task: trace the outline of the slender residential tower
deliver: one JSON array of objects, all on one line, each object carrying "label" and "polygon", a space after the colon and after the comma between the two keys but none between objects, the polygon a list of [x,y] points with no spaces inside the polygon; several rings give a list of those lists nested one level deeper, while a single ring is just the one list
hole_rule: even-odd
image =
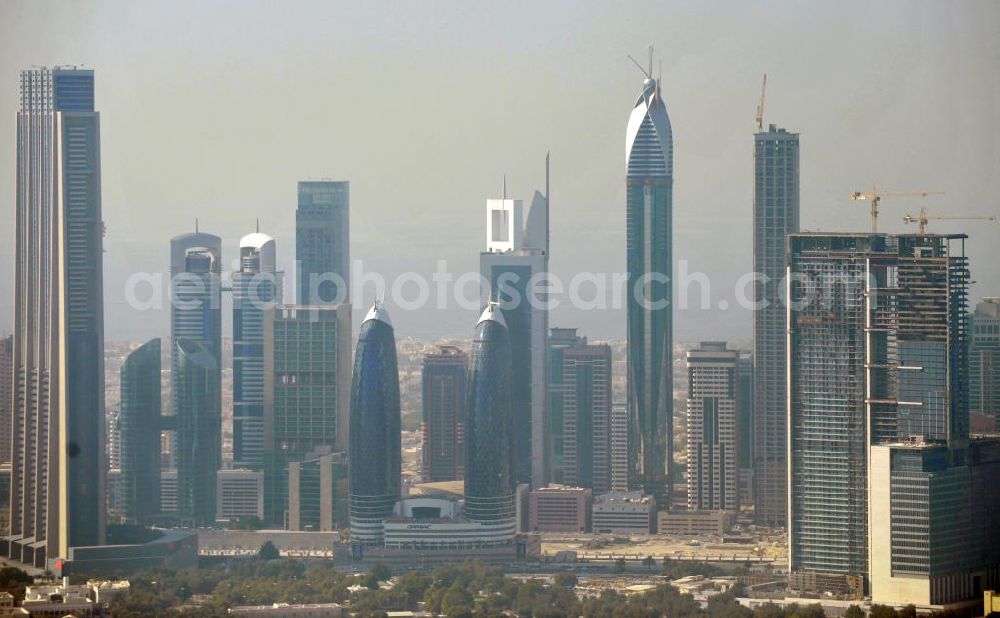
[{"label": "slender residential tower", "polygon": [[[546,287],[529,285],[532,277],[548,271],[548,198],[536,190],[527,213],[522,200],[507,199],[505,181],[500,199],[487,199],[486,220],[487,235],[486,250],[480,254],[480,272],[489,285],[489,299],[497,299],[508,329],[512,360],[512,402],[514,418],[514,472],[517,483],[530,483],[535,487],[544,487],[548,481],[547,477],[546,358],[548,319]],[[529,292],[533,286],[538,303],[531,302]]]},{"label": "slender residential tower", "polygon": [[258,231],[243,237],[240,242],[240,270],[233,274],[233,465],[237,468],[262,469],[264,461],[264,318],[266,308],[282,302],[282,274],[276,271],[275,243],[272,238]]},{"label": "slender residential tower", "polygon": [[512,538],[516,530],[515,500],[516,481],[514,474],[514,419],[511,408],[512,402],[511,348],[506,324],[497,304],[491,302],[483,313],[476,327],[473,343],[468,384],[466,429],[465,512],[467,519],[491,526],[492,532],[505,528]]},{"label": "slender residential tower", "polygon": [[221,413],[218,404],[219,367],[210,350],[197,341],[181,338],[177,342],[173,353],[176,357],[178,375],[176,379],[178,412],[177,417],[177,509],[182,525],[195,526],[209,525],[215,521],[217,476],[221,463]]},{"label": "slender residential tower", "polygon": [[787,376],[785,282],[785,259],[789,234],[799,230],[799,135],[772,125],[754,135],[753,224],[754,272],[763,275],[754,290],[753,352],[754,392],[753,464],[755,519],[759,524],[775,527],[785,527],[787,501],[786,388]]},{"label": "slender residential tower", "polygon": [[10,530],[0,548],[7,557],[44,569],[52,558],[66,557],[70,547],[104,543],[105,508],[102,237],[100,144],[100,118],[94,107],[94,71],[70,67],[24,69],[20,75],[20,104],[17,119],[17,143],[14,300],[12,451]]},{"label": "slender residential tower", "polygon": [[161,353],[160,338],[154,338],[130,353],[121,367],[120,376],[120,413],[118,419],[120,463],[122,478],[122,513],[128,522],[142,524],[151,516],[159,514],[160,510],[161,426]]},{"label": "slender residential tower", "polygon": [[360,329],[355,358],[351,393],[350,436],[350,521],[352,545],[376,545],[382,542],[385,518],[391,516],[395,503],[400,497],[401,472],[400,393],[394,331],[383,303],[376,302],[365,317]]},{"label": "slender residential tower", "polygon": [[468,356],[457,346],[439,346],[438,351],[424,356],[422,370],[422,461],[421,472],[424,482],[432,482],[462,479],[464,466],[464,434]]},{"label": "slender residential tower", "polygon": [[654,495],[660,508],[670,508],[673,420],[672,415],[672,294],[670,280],[672,273],[672,217],[673,153],[671,126],[658,81],[652,77],[652,49],[650,49],[650,66],[629,118],[626,132],[627,244],[628,287],[627,292],[628,389],[630,487]]}]

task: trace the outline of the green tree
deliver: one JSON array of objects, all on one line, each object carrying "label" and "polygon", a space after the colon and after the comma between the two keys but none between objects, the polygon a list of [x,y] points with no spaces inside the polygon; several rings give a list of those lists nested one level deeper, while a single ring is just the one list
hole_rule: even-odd
[{"label": "green tree", "polygon": [[871,607],[869,618],[897,618],[898,614],[894,608],[884,605],[876,604]]},{"label": "green tree", "polygon": [[624,572],[626,569],[626,561],[624,557],[616,559],[615,563],[616,571],[620,573]]},{"label": "green tree", "polygon": [[574,588],[578,582],[577,576],[572,571],[561,571],[555,574],[554,581],[556,585],[565,588]]},{"label": "green tree", "polygon": [[915,605],[909,604],[897,611],[897,615],[901,618],[916,618],[917,614]]},{"label": "green tree", "polygon": [[856,605],[852,605],[847,608],[843,618],[865,618],[865,614],[863,610],[860,606]]},{"label": "green tree", "polygon": [[448,590],[444,595],[441,602],[441,611],[450,617],[464,616],[471,615],[473,602],[473,596],[462,586],[457,581]]},{"label": "green tree", "polygon": [[272,542],[268,540],[262,544],[257,554],[258,559],[265,560],[274,560],[280,558],[280,554],[278,550]]},{"label": "green tree", "polygon": [[654,558],[650,555],[649,555],[643,559],[642,564],[645,566],[650,567],[655,566],[656,562]]}]

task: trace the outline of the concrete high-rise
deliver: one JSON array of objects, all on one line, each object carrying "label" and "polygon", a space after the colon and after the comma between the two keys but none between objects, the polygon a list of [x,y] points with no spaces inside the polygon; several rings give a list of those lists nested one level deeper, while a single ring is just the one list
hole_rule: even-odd
[{"label": "concrete high-rise", "polygon": [[739,402],[739,352],[727,349],[726,342],[702,342],[699,347],[688,352],[687,471],[688,494],[687,505],[689,510],[739,510],[739,454],[737,430]]},{"label": "concrete high-rise", "polygon": [[424,482],[432,482],[463,479],[464,471],[464,428],[466,412],[466,381],[468,369],[468,355],[456,346],[439,346],[438,351],[424,356],[422,370],[422,424],[421,475]]},{"label": "concrete high-rise", "polygon": [[611,491],[610,433],[611,397],[611,351],[608,345],[588,345],[585,338],[576,336],[576,329],[553,328],[549,343],[549,401],[551,482],[592,489],[594,494],[600,495]]},{"label": "concrete high-rise", "polygon": [[11,463],[11,414],[13,406],[13,378],[14,374],[13,357],[13,334],[0,339],[0,465]]},{"label": "concrete high-rise", "polygon": [[489,298],[498,301],[508,330],[513,364],[512,389],[514,418],[515,474],[518,483],[530,483],[537,488],[547,483],[546,440],[547,427],[545,411],[546,385],[546,343],[548,324],[548,292],[541,286],[528,285],[531,277],[548,271],[548,198],[536,191],[526,215],[522,200],[507,199],[505,183],[502,198],[486,200],[486,251],[480,254],[480,272],[488,284]]},{"label": "concrete high-rise", "polygon": [[753,468],[754,430],[754,380],[753,357],[752,352],[741,352],[739,359],[739,377],[737,411],[737,433],[739,468],[739,490],[741,504],[749,506],[754,505],[754,472]]},{"label": "concrete high-rise", "polygon": [[[170,269],[171,275],[170,296],[171,335],[170,344],[171,366],[171,413],[176,417],[180,412],[176,395],[179,391],[177,380],[178,372],[177,341],[182,338],[197,342],[207,349],[221,369],[222,365],[222,342],[221,269],[222,257],[221,240],[218,236],[198,231],[179,235],[170,240]],[[175,457],[177,437],[175,432],[170,442],[171,457]],[[221,395],[221,383],[215,390]],[[218,405],[221,410],[221,398]]]},{"label": "concrete high-rise", "polygon": [[966,399],[966,293],[969,275],[963,235],[792,234],[789,240],[788,337],[789,497],[790,570],[865,578],[869,571],[868,527],[869,447],[920,435],[922,440],[941,443],[957,454],[968,446],[968,419]]},{"label": "concrete high-rise", "polygon": [[257,232],[245,236],[240,240],[239,270],[232,275],[233,302],[233,414],[232,425],[233,447],[233,466],[237,468],[260,469],[264,466],[264,316],[266,308],[282,302],[282,273],[276,271],[275,241],[267,235]]},{"label": "concrete high-rise", "polygon": [[788,235],[799,230],[800,185],[799,166],[799,135],[770,125],[767,130],[756,133],[754,137],[753,218],[754,272],[760,275],[754,291],[755,308],[753,327],[754,402],[753,463],[755,518],[758,523],[774,527],[785,526],[787,509],[786,414],[786,310],[784,302],[785,255]]},{"label": "concrete high-rise", "polygon": [[329,305],[350,303],[349,287],[350,277],[349,226],[349,181],[299,181],[298,186],[298,206],[296,212],[296,300],[301,305]]},{"label": "concrete high-rise", "polygon": [[671,279],[673,263],[672,209],[673,163],[672,130],[658,81],[652,77],[652,53],[650,67],[629,117],[626,133],[626,231],[628,283],[626,292],[628,357],[627,362],[627,381],[629,421],[630,487],[654,495],[660,508],[669,508],[672,489],[673,384],[672,367],[673,344]]},{"label": "concrete high-rise", "polygon": [[365,317],[359,332],[351,391],[349,468],[350,482],[350,526],[352,543],[356,545],[377,545],[383,541],[385,519],[392,515],[394,506],[401,494],[401,440],[399,378],[394,333],[385,305],[376,302]]},{"label": "concrete high-rise", "polygon": [[266,310],[264,324],[264,363],[265,521],[270,525],[284,526],[286,519],[289,463],[302,461],[317,448],[327,448],[343,453],[347,453],[349,442],[351,363],[351,306],[347,304],[332,306],[273,305]]},{"label": "concrete high-rise", "polygon": [[163,424],[161,414],[161,355],[160,338],[149,341],[130,353],[122,365],[120,376],[120,411],[118,419],[119,458],[122,481],[121,513],[128,522],[142,524],[150,517],[160,514],[161,430]]},{"label": "concrete high-rise", "polygon": [[31,68],[21,72],[17,132],[13,360],[14,369],[12,426],[10,531],[0,548],[7,557],[45,569],[53,558],[67,556],[70,547],[102,544],[105,537],[105,417],[104,413],[102,235],[100,143],[100,119],[94,104],[94,72],[73,67]]},{"label": "concrete high-rise", "polygon": [[609,453],[610,467],[610,484],[611,492],[620,493],[628,491],[629,458],[628,439],[629,435],[628,412],[627,404],[623,402],[614,402],[611,407],[610,418],[610,449]]},{"label": "concrete high-rise", "polygon": [[977,304],[974,312],[970,314],[969,389],[969,401],[970,411],[975,412],[1000,420],[1000,298],[991,298]]},{"label": "concrete high-rise", "polygon": [[489,526],[495,533],[505,529],[512,538],[516,528],[514,457],[515,448],[511,361],[512,356],[508,330],[502,312],[495,303],[489,303],[476,326],[469,369],[465,447],[466,451],[465,488],[465,515],[467,519]]},{"label": "concrete high-rise", "polygon": [[177,341],[173,353],[176,359],[177,375],[175,379],[177,411],[176,419],[177,429],[177,512],[182,525],[201,526],[215,522],[217,499],[216,491],[218,470],[221,466],[221,414],[219,388],[219,365],[211,351],[198,341],[182,338]]}]

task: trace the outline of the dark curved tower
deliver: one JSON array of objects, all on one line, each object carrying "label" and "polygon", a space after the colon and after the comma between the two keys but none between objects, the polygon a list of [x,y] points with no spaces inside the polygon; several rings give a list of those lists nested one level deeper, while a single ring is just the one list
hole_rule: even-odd
[{"label": "dark curved tower", "polygon": [[400,427],[400,400],[397,362],[393,328],[383,304],[376,302],[366,316],[361,326],[356,351],[351,396],[350,428],[350,521],[352,542],[363,544],[377,544],[382,542],[384,519],[392,514],[395,503],[400,497],[401,458]]},{"label": "dark curved tower", "polygon": [[221,461],[221,413],[219,389],[219,367],[215,357],[205,345],[192,339],[179,338],[175,346],[177,374],[176,378],[177,426],[178,513],[182,524],[197,526],[214,523],[216,515],[216,483]]},{"label": "dark curved tower", "polygon": [[498,307],[492,302],[483,313],[476,327],[471,356],[467,395],[467,413],[465,431],[466,458],[465,485],[465,517],[492,526],[509,527],[510,536],[514,535],[515,519],[515,480],[513,474],[513,419],[511,401],[511,352],[507,326]]},{"label": "dark curved tower", "polygon": [[130,353],[121,367],[120,376],[120,412],[119,423],[123,496],[123,514],[127,521],[140,524],[160,512],[161,422],[161,341],[155,337]]}]

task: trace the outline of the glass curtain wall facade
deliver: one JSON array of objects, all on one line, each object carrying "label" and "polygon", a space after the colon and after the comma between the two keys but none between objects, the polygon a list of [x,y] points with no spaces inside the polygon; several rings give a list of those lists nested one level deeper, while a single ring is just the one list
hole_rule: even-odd
[{"label": "glass curtain wall facade", "polygon": [[299,181],[298,186],[298,204],[296,212],[296,251],[297,273],[296,302],[301,305],[350,304],[349,286],[350,276],[349,223],[350,200],[349,181]]},{"label": "glass curtain wall facade", "polygon": [[39,68],[21,71],[16,146],[16,202],[14,228],[14,313],[11,469],[11,501],[9,535],[1,545],[7,557],[44,569],[53,558],[66,556],[70,547],[103,543],[106,513],[105,488],[102,241],[100,118],[94,107],[94,71],[70,67]]},{"label": "glass curtain wall facade", "polygon": [[516,526],[515,509],[514,442],[512,404],[511,348],[507,328],[499,308],[491,303],[484,312],[475,329],[469,370],[466,426],[465,515],[468,519],[492,526],[507,527],[512,538]]},{"label": "glass curtain wall facade", "polygon": [[122,515],[127,522],[141,524],[160,513],[161,426],[161,346],[158,338],[147,342],[129,354],[121,368],[120,388],[121,392],[118,422],[122,497],[121,506]]},{"label": "glass curtain wall facade", "polygon": [[219,388],[219,366],[211,351],[197,341],[182,338],[177,341],[174,352],[177,361],[178,373],[176,379],[178,412],[176,417],[177,429],[177,513],[182,525],[193,526],[211,525],[215,521],[217,501],[217,477],[221,464],[221,414]]},{"label": "glass curtain wall facade", "polygon": [[385,518],[391,516],[395,503],[400,499],[401,467],[401,446],[399,378],[394,333],[387,311],[383,305],[376,303],[368,313],[359,331],[351,393],[350,432],[350,522],[352,543],[356,545],[380,544],[383,540]]},{"label": "glass curtain wall facade", "polygon": [[754,402],[752,465],[754,480],[755,519],[760,524],[775,527],[785,527],[787,510],[786,413],[786,315],[784,278],[788,235],[798,231],[800,202],[799,149],[799,135],[770,124],[768,130],[754,135],[754,153],[753,204],[754,272],[764,275],[754,288],[755,301],[758,305],[754,312],[753,330]]},{"label": "glass curtain wall facade", "polygon": [[671,127],[658,82],[648,74],[628,120],[626,136],[626,230],[628,285],[627,290],[628,392],[630,476],[629,487],[654,495],[660,508],[669,508],[672,491],[673,395],[672,359],[673,355],[672,294],[670,280],[673,270],[672,225],[673,148]]}]

